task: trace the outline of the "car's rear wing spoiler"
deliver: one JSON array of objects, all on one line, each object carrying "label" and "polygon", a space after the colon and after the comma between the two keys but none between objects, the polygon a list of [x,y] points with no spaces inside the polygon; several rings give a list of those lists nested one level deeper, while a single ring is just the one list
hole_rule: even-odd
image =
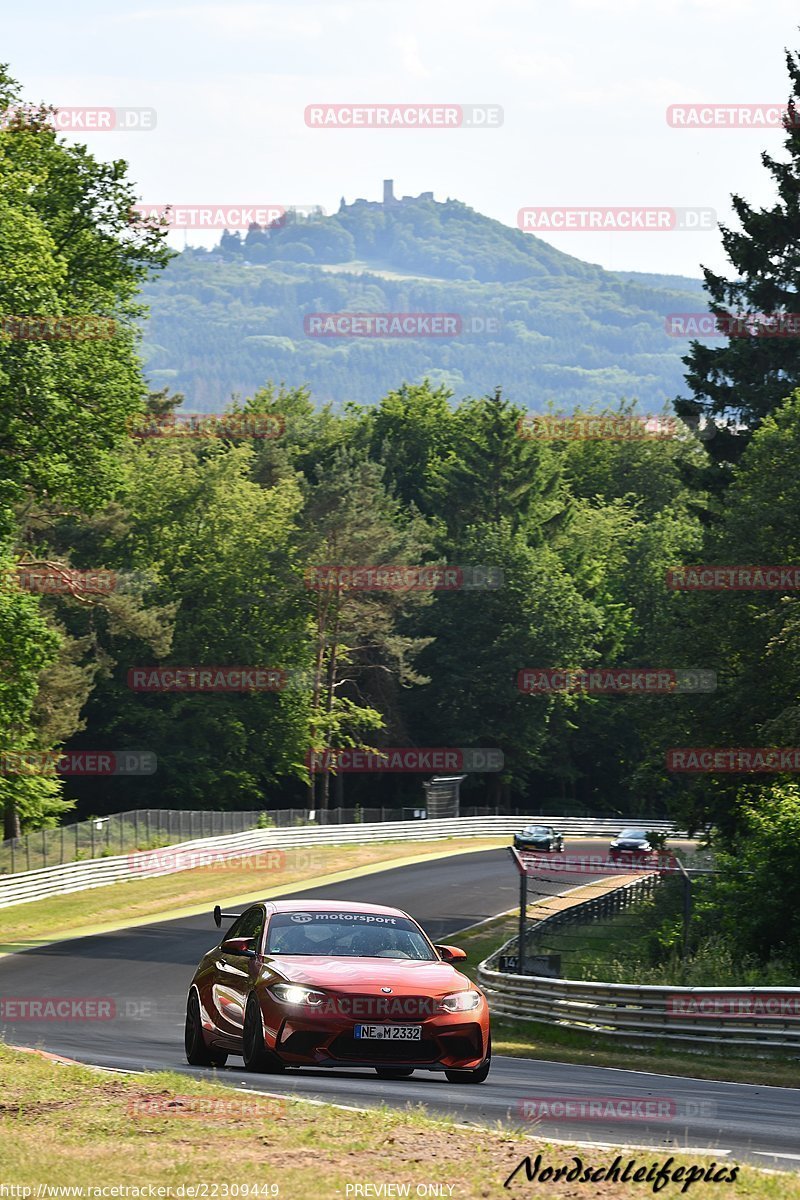
[{"label": "car's rear wing spoiler", "polygon": [[217,927],[221,927],[223,918],[236,919],[243,914],[236,913],[222,912],[221,908],[218,904],[213,911],[214,920]]}]

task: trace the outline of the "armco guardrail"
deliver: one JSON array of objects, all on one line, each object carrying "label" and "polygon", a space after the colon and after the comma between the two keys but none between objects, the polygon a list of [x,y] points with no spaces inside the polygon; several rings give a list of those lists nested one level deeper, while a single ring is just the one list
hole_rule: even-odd
[{"label": "armco guardrail", "polygon": [[[14,873],[114,854],[120,855],[137,849],[142,843],[164,845],[205,837],[231,835],[257,827],[262,811],[229,811],[153,809],[136,809],[42,829],[0,842],[0,874]],[[275,819],[274,824],[293,824],[294,819],[283,822]]]},{"label": "armco guardrail", "polygon": [[[160,850],[149,850],[76,862],[0,877],[0,908],[30,901],[102,886],[134,878],[170,874],[202,864],[204,858],[245,855],[273,849],[329,845],[360,844],[376,841],[435,840],[452,837],[485,837],[511,835],[525,824],[534,821],[546,823],[571,836],[614,836],[620,829],[620,818],[560,818],[499,815],[495,816],[317,826],[311,825],[280,829],[256,829],[230,836],[189,841]],[[650,830],[672,832],[670,821],[640,820]],[[159,868],[158,857],[164,860]]]},{"label": "armco guardrail", "polygon": [[[617,984],[502,973],[495,968],[500,955],[519,947],[516,936],[478,965],[478,981],[488,996],[493,1015],[538,1021],[546,1024],[623,1037],[631,1041],[646,1039],[707,1045],[711,1042],[753,1047],[789,1047],[800,1052],[800,988],[746,987],[714,988]],[[647,876],[541,919],[529,932],[534,937],[545,924],[550,928],[577,919],[609,914],[629,904],[651,886],[655,876]]]},{"label": "armco guardrail", "polygon": [[[0,842],[0,874],[20,872],[102,856],[119,855],[141,848],[142,844],[163,846],[201,838],[231,835],[259,826],[260,819],[265,816],[269,818],[269,827],[295,827],[308,823],[308,810],[303,808],[245,811],[140,809],[110,814],[51,828],[44,828]],[[317,823],[331,825],[380,822],[424,817],[424,801],[422,808],[409,806],[400,812],[384,806],[331,807],[319,814]],[[462,817],[499,815],[499,808],[464,806],[461,810]]]}]

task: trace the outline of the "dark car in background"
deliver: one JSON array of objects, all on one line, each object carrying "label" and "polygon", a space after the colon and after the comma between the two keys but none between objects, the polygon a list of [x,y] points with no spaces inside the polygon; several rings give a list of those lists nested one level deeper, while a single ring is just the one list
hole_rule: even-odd
[{"label": "dark car in background", "polygon": [[515,850],[550,851],[564,852],[564,837],[552,827],[534,824],[526,827],[514,836],[513,842]]},{"label": "dark car in background", "polygon": [[647,830],[637,827],[627,827],[610,843],[609,854],[612,860],[630,856],[634,858],[651,854],[653,850]]}]

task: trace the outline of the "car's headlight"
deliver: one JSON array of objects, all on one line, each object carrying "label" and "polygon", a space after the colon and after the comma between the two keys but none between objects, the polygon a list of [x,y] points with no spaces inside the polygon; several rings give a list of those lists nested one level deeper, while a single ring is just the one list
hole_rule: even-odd
[{"label": "car's headlight", "polygon": [[439,1003],[442,1008],[451,1013],[469,1011],[477,1008],[481,1001],[481,994],[475,990],[470,989],[446,995]]},{"label": "car's headlight", "polygon": [[299,1006],[303,1005],[318,1006],[326,999],[324,993],[299,985],[284,983],[279,983],[272,986],[270,990],[279,1000],[285,1003]]},{"label": "car's headlight", "polygon": [[643,843],[640,848],[644,852],[650,852],[652,848],[649,843]]}]

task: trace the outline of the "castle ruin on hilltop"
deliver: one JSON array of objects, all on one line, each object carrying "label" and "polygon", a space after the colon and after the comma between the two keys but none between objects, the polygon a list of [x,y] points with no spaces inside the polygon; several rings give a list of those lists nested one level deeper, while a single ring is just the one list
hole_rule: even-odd
[{"label": "castle ruin on hilltop", "polygon": [[383,182],[383,201],[370,201],[363,198],[358,198],[349,206],[342,196],[339,210],[340,212],[348,208],[365,207],[379,209],[385,207],[393,207],[421,200],[434,201],[434,191],[421,192],[417,197],[411,196],[395,197],[394,192],[394,181],[386,178]]}]

